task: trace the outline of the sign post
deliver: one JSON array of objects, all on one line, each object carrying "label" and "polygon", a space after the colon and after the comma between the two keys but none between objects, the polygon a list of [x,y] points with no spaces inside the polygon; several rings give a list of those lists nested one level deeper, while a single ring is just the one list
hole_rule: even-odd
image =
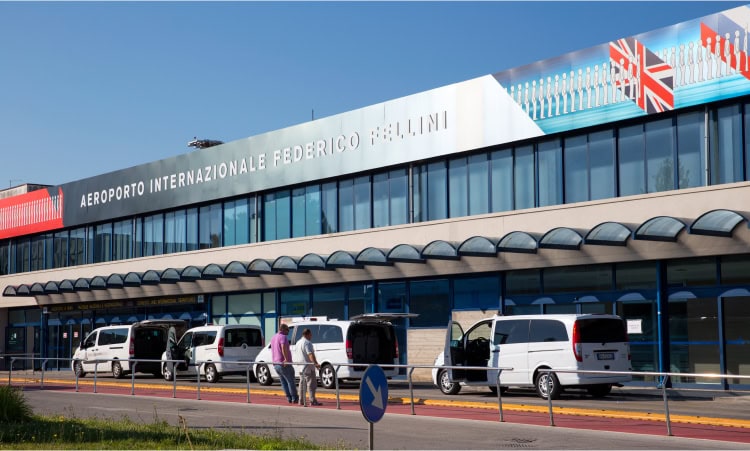
[{"label": "sign post", "polygon": [[361,380],[359,395],[361,411],[364,417],[369,423],[369,449],[373,450],[374,434],[374,423],[379,421],[384,414],[387,406],[388,396],[388,389],[387,380],[381,367],[376,365],[372,365],[367,368]]}]

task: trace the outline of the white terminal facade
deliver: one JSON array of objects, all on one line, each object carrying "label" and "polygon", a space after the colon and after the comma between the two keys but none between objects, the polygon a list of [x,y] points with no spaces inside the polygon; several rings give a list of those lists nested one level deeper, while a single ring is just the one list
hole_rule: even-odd
[{"label": "white terminal facade", "polygon": [[[47,368],[67,369],[74,348],[92,328],[153,318],[179,318],[198,324],[258,323],[270,338],[280,321],[306,316],[345,318],[364,312],[413,312],[420,316],[397,321],[402,363],[429,364],[442,348],[449,318],[468,322],[494,314],[596,312],[621,314],[627,324],[635,370],[750,375],[750,205],[750,52],[748,42],[749,7],[741,7],[528,65],[178,156],[53,187],[22,187],[0,198],[0,355],[49,357]],[[674,379],[674,385],[709,385],[725,389],[748,384],[739,378],[721,380],[689,376]],[[633,384],[653,384],[653,377],[636,377]]]}]

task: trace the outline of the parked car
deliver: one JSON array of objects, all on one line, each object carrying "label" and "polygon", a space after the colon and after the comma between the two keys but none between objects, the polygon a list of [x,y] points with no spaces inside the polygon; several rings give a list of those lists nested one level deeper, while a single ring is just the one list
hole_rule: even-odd
[{"label": "parked car", "polygon": [[432,370],[433,383],[445,394],[457,394],[463,386],[489,386],[494,392],[499,368],[503,368],[500,378],[501,391],[509,387],[533,387],[542,398],[550,396],[554,399],[567,387],[585,388],[592,396],[601,397],[608,395],[613,385],[631,380],[630,375],[598,373],[547,373],[543,369],[606,371],[631,371],[631,358],[625,323],[619,316],[596,314],[551,314],[541,315],[497,316],[479,321],[465,332],[457,322],[449,322],[444,350],[435,359],[434,366],[461,366],[488,367],[487,371],[438,368]]},{"label": "parked car", "polygon": [[[185,330],[187,324],[183,320],[145,320],[129,325],[106,326],[94,330],[87,335],[76,350],[71,360],[71,368],[78,377],[84,377],[88,372],[99,371],[111,371],[114,378],[119,378],[135,369],[136,372],[151,373],[157,377],[161,376],[161,365],[159,360],[167,345],[170,334],[176,335]],[[129,362],[138,359],[155,360],[152,362]]]},{"label": "parked car", "polygon": [[[232,374],[246,374],[249,364],[238,362],[253,362],[265,344],[260,326],[252,325],[205,325],[188,330],[178,342],[171,344],[161,356],[162,363],[161,372],[165,380],[171,381],[174,376],[189,375],[196,376],[200,370],[208,383],[218,382],[222,376]],[[179,363],[170,362],[170,360],[180,360]]]},{"label": "parked car", "polygon": [[[317,360],[320,364],[319,378],[322,386],[329,389],[335,388],[336,376],[341,380],[360,380],[368,364],[397,365],[399,349],[395,329],[390,321],[398,318],[415,317],[417,314],[397,313],[374,313],[355,316],[348,320],[309,320],[297,321],[290,324],[289,340],[293,348],[295,343],[301,336],[304,329],[309,328],[312,332],[312,340]],[[255,378],[262,385],[269,385],[279,378],[272,364],[272,355],[269,343],[258,355],[254,367]],[[398,368],[383,368],[386,377],[398,376]],[[362,366],[340,366],[336,364],[362,364]]]}]

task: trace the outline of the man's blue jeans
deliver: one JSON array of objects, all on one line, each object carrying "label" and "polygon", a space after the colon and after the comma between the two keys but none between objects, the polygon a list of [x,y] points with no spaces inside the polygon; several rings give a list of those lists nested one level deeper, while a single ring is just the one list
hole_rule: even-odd
[{"label": "man's blue jeans", "polygon": [[298,395],[295,383],[295,375],[293,366],[290,364],[283,366],[275,363],[274,368],[279,376],[282,388],[289,402],[298,402]]}]

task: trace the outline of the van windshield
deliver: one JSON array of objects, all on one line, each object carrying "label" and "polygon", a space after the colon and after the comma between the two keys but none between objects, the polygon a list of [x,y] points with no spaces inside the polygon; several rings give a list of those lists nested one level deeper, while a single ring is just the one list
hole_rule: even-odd
[{"label": "van windshield", "polygon": [[577,320],[580,336],[580,343],[586,343],[624,342],[628,341],[622,320],[613,318],[593,318]]}]

